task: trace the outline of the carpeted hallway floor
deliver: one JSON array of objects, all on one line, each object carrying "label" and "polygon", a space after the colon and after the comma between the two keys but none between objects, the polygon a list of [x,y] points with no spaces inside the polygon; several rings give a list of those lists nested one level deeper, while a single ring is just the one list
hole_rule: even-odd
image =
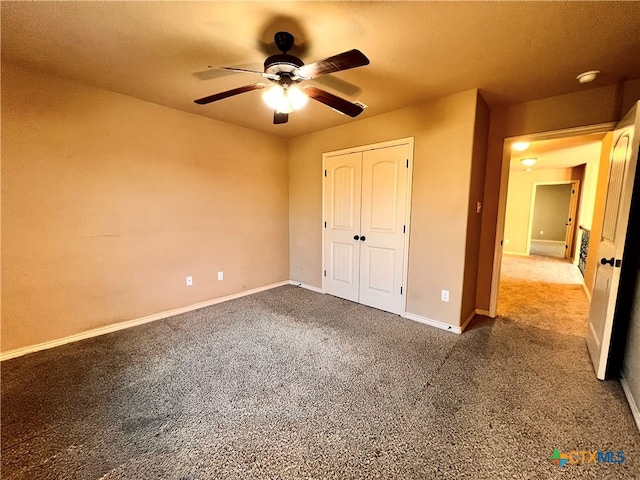
[{"label": "carpeted hallway floor", "polygon": [[[456,335],[343,300],[293,287],[283,287],[164,320],[16,359],[2,362],[2,478],[11,479],[420,479],[454,479],[640,478],[640,438],[619,383],[595,380],[582,338],[506,319],[476,319],[463,335]],[[605,450],[625,452],[625,464],[556,465],[548,459],[556,447],[563,452]]]},{"label": "carpeted hallway floor", "polygon": [[583,279],[577,267],[566,260],[534,255],[530,256],[503,255],[497,313],[503,319],[529,325],[552,332],[585,337],[589,310],[589,303],[582,285]]}]

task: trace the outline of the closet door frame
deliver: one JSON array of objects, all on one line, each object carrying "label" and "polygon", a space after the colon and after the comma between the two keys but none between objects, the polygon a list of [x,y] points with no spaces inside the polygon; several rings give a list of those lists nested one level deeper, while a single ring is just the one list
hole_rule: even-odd
[{"label": "closet door frame", "polygon": [[407,175],[406,196],[405,200],[406,204],[405,222],[406,230],[404,237],[403,258],[403,268],[402,281],[403,285],[402,300],[402,310],[399,315],[404,316],[406,312],[409,246],[411,215],[412,182],[413,176],[414,152],[414,137],[407,137],[399,139],[359,146],[323,153],[322,169],[321,174],[323,180],[322,197],[322,260],[321,267],[323,271],[321,272],[322,280],[322,292],[326,294],[325,285],[325,268],[326,264],[325,251],[325,223],[327,216],[325,209],[326,199],[325,199],[324,176],[326,159],[332,157],[353,153],[357,153],[396,146],[406,145],[408,150],[407,154],[408,168]]}]

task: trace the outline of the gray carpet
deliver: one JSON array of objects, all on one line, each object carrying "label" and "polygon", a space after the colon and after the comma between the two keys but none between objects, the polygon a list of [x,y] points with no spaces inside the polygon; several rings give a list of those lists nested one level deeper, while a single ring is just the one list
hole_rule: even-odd
[{"label": "gray carpet", "polygon": [[[640,438],[618,382],[598,382],[593,375],[583,339],[502,320],[476,319],[464,335],[456,335],[343,300],[293,287],[283,287],[146,325],[19,358],[2,363],[2,478],[11,479],[219,479],[505,478],[640,478]],[[547,459],[554,450],[624,450],[627,461],[623,464],[555,465]]]}]

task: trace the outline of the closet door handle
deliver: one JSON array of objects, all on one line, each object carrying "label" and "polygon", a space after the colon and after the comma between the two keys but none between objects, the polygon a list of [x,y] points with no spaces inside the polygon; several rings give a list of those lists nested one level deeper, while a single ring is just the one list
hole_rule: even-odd
[{"label": "closet door handle", "polygon": [[358,240],[361,238],[357,235],[356,235],[352,238],[357,241]]},{"label": "closet door handle", "polygon": [[365,236],[361,236],[360,239],[360,240],[364,242],[366,239],[366,237]]},{"label": "closet door handle", "polygon": [[615,259],[613,257],[609,259],[603,258],[600,261],[600,263],[603,265],[609,264],[612,266],[614,265],[614,261]]}]

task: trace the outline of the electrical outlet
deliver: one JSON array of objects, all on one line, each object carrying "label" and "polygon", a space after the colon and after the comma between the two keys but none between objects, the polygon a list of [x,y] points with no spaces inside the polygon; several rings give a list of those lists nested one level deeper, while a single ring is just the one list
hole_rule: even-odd
[{"label": "electrical outlet", "polygon": [[449,302],[449,291],[447,290],[442,290],[441,293],[441,301],[444,302]]},{"label": "electrical outlet", "polygon": [[510,240],[509,239],[505,239],[504,242],[505,245],[510,243]]},{"label": "electrical outlet", "polygon": [[186,279],[186,286],[192,286],[193,284],[193,277],[191,276],[187,276]]},{"label": "electrical outlet", "polygon": [[544,232],[542,229],[540,232],[540,235],[543,235],[544,233]]},{"label": "electrical outlet", "polygon": [[218,273],[217,271],[217,277],[218,281],[222,281],[224,279],[224,275],[223,271],[219,271]]}]

